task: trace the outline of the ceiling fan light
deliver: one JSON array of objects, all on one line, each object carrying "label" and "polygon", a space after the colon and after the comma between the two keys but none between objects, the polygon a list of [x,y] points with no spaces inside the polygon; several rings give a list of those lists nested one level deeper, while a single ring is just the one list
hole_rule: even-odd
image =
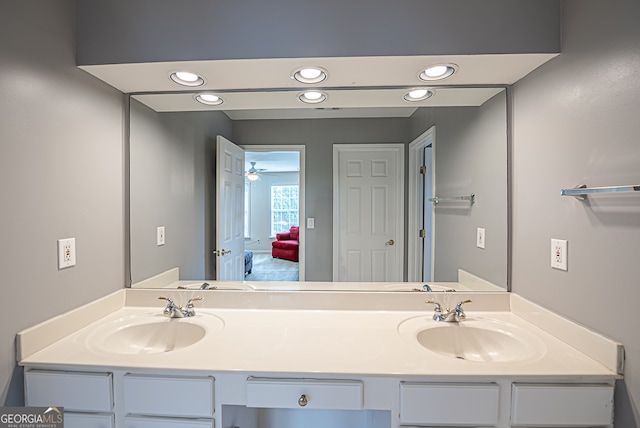
[{"label": "ceiling fan light", "polygon": [[171,80],[179,84],[184,86],[188,86],[192,87],[201,86],[205,83],[204,78],[197,74],[185,71],[177,71],[170,74]]},{"label": "ceiling fan light", "polygon": [[246,176],[249,181],[254,181],[258,180],[259,176],[257,172],[248,172]]},{"label": "ceiling fan light", "polygon": [[312,84],[321,82],[327,79],[328,75],[327,71],[319,67],[304,67],[294,70],[291,77],[301,83]]},{"label": "ceiling fan light", "polygon": [[454,74],[457,70],[457,65],[453,64],[438,64],[430,67],[420,72],[419,77],[421,80],[428,81],[441,80],[449,77]]}]

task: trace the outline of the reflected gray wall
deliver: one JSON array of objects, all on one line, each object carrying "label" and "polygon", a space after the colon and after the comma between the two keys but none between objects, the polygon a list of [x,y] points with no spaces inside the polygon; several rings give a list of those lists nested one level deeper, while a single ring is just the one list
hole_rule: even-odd
[{"label": "reflected gray wall", "polygon": [[[180,268],[180,279],[201,279],[214,277],[215,263],[212,253],[215,236],[215,190],[213,176],[215,169],[215,139],[209,136],[219,134],[230,137],[231,121],[221,112],[203,113],[157,113],[132,99],[131,103],[130,190],[130,224],[132,271],[132,284],[175,267]],[[164,246],[156,246],[156,231],[158,226],[165,226],[166,242]]]},{"label": "reflected gray wall", "polygon": [[[75,2],[68,0],[50,1],[3,1],[0,23],[0,190],[2,208],[0,212],[0,235],[5,244],[0,250],[0,287],[4,304],[0,326],[0,406],[23,406],[22,370],[15,365],[15,335],[19,331],[120,289],[124,284],[126,247],[125,242],[124,143],[124,99],[121,93],[75,67]],[[77,265],[61,270],[57,268],[57,239],[76,238]]]},{"label": "reflected gray wall", "polygon": [[[412,140],[431,126],[436,126],[435,150],[436,166],[435,170],[436,196],[461,196],[476,192],[476,202],[472,205],[466,202],[444,202],[435,206],[435,263],[434,280],[439,281],[457,281],[459,267],[497,285],[507,287],[507,151],[506,96],[504,92],[495,96],[480,107],[424,108],[417,111],[409,121]],[[485,228],[486,234],[485,249],[476,247],[476,231],[478,227]]]},{"label": "reflected gray wall", "polygon": [[[615,427],[640,427],[640,337],[636,315],[640,299],[640,198],[637,194],[593,196],[585,203],[559,195],[560,189],[573,187],[581,183],[596,186],[640,184],[640,25],[640,2],[623,0],[601,1],[591,0],[563,1],[563,53],[515,85],[513,104],[514,148],[513,155],[514,192],[513,199],[513,291],[622,342],[626,352],[625,380],[617,386],[615,408]],[[568,239],[568,272],[550,268],[550,242],[551,238]]]}]

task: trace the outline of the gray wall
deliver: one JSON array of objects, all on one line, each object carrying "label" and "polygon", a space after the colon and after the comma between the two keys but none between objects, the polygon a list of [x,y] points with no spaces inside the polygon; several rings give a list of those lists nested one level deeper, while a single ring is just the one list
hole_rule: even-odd
[{"label": "gray wall", "polygon": [[322,120],[316,119],[311,120],[267,120],[233,121],[233,141],[239,145],[305,145],[306,216],[315,218],[315,228],[306,230],[305,243],[306,268],[305,279],[309,281],[332,281],[332,254],[333,186],[332,179],[333,143],[406,143],[408,135],[406,127],[407,119],[330,119]]},{"label": "gray wall", "polygon": [[[0,250],[0,287],[3,303],[0,337],[0,405],[23,405],[22,373],[16,368],[14,340],[18,331],[122,288],[125,276],[123,135],[124,127],[123,95],[75,67],[75,2],[66,0],[50,1],[3,1],[0,16],[0,133],[0,193],[3,199],[0,214],[0,236],[4,243]],[[76,237],[77,266],[62,270],[57,269],[57,239]]]},{"label": "gray wall", "polygon": [[78,63],[83,65],[131,62],[249,58],[274,58],[409,55],[423,55],[501,53],[539,53],[560,52],[559,4],[558,0],[484,0],[480,2],[471,0],[403,0],[401,5],[387,0],[325,0],[320,2],[308,0],[247,0],[242,2],[221,0],[189,0],[188,5],[172,0],[137,0],[133,2],[106,0],[78,0]]},{"label": "gray wall", "polygon": [[[133,261],[131,270],[132,284],[172,268],[179,267],[181,279],[197,279],[210,278],[215,268],[215,260],[212,255],[215,229],[215,189],[212,174],[215,169],[215,138],[209,137],[207,133],[230,135],[231,121],[223,112],[201,113],[157,113],[132,99],[130,111],[130,202],[131,257]],[[158,246],[156,242],[156,231],[159,226],[165,226],[166,245]]]},{"label": "gray wall", "polygon": [[[564,1],[563,54],[515,85],[513,107],[514,133],[513,170],[513,291],[622,342],[626,350],[625,380],[619,384],[616,399],[616,428],[640,427],[640,338],[637,315],[640,299],[640,195],[595,196],[585,203],[558,194],[561,189],[584,183],[593,186],[640,184],[640,25],[640,2],[625,0],[602,1],[590,0]],[[550,238],[568,239],[568,272],[550,268]]]},{"label": "gray wall", "polygon": [[[468,203],[442,203],[435,206],[435,262],[434,277],[436,281],[457,281],[459,267],[497,285],[507,287],[507,155],[506,92],[497,95],[480,107],[426,108],[419,109],[411,118],[410,125],[412,139],[431,127],[436,125],[435,144],[436,165],[435,170],[436,195],[443,196],[467,195],[475,191],[476,201],[472,206]],[[485,249],[479,249],[476,244],[476,231],[478,227],[485,228]]]}]

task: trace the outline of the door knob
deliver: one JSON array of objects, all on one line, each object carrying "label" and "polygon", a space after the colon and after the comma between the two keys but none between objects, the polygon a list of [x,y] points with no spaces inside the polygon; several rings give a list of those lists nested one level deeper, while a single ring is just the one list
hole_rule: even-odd
[{"label": "door knob", "polygon": [[395,243],[396,242],[392,239],[388,240],[385,244],[387,246],[393,246]]},{"label": "door knob", "polygon": [[213,253],[217,256],[223,256],[227,254],[231,254],[232,251],[231,250],[227,250],[224,249],[220,250],[214,250]]}]

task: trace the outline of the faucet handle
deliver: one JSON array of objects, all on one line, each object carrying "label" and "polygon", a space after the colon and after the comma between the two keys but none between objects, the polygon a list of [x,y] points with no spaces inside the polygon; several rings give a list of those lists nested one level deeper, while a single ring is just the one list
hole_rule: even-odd
[{"label": "faucet handle", "polygon": [[440,303],[433,300],[428,300],[424,302],[428,304],[434,304],[435,306],[434,312],[442,312],[441,304]]},{"label": "faucet handle", "polygon": [[167,304],[170,305],[174,305],[174,303],[172,299],[167,297],[159,296],[158,298],[159,300],[163,300],[167,301]]},{"label": "faucet handle", "polygon": [[455,312],[455,316],[459,319],[465,319],[466,315],[462,307],[462,305],[468,303],[472,303],[472,300],[463,300],[465,301],[461,301],[456,305]]},{"label": "faucet handle", "polygon": [[190,299],[189,299],[187,303],[186,308],[193,308],[194,305],[193,302],[198,301],[200,301],[204,299],[201,297],[195,297]]},{"label": "faucet handle", "polygon": [[456,310],[462,310],[462,305],[468,303],[472,303],[472,300],[469,299],[469,300],[460,301],[456,306]]}]

